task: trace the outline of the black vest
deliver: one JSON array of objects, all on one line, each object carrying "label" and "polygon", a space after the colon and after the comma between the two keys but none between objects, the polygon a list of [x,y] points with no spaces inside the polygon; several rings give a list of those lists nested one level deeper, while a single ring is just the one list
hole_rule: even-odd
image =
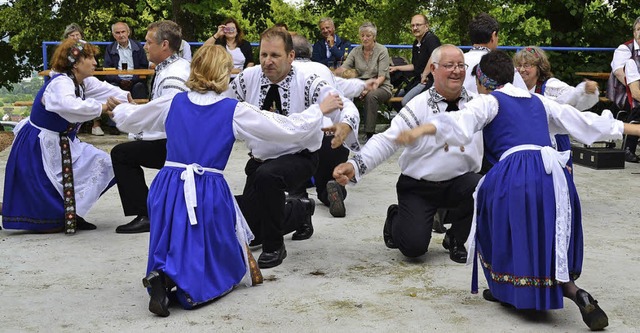
[{"label": "black vest", "polygon": [[[607,98],[614,102],[619,108],[623,109],[626,101],[631,101],[630,105],[630,109],[635,106],[636,102],[634,102],[630,92],[627,86],[621,83],[615,76],[612,72],[607,83],[607,90],[606,94]],[[634,41],[633,39],[623,44],[630,49],[631,53],[631,59],[633,59],[640,70],[640,50],[636,50],[634,47]]]}]

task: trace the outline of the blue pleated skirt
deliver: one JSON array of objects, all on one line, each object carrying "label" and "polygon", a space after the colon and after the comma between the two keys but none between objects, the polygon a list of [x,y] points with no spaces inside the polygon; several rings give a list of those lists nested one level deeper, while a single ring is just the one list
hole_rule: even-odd
[{"label": "blue pleated skirt", "polygon": [[150,188],[148,199],[148,208],[151,224],[147,273],[153,270],[159,270],[176,283],[178,300],[185,309],[210,301],[223,295],[239,284],[247,271],[242,248],[236,234],[236,210],[233,196],[222,174],[206,172],[202,175],[195,175],[197,198],[197,205],[195,209],[197,225],[190,224],[186,208],[183,189],[184,183],[180,176],[185,169],[173,167],[163,167],[155,178]]},{"label": "blue pleated skirt", "polygon": [[[519,309],[530,309],[543,310],[563,308],[562,286],[555,280],[555,202],[553,181],[551,175],[545,173],[540,151],[524,150],[513,154],[496,164],[485,177],[484,181],[477,194],[477,228],[476,241],[479,259],[492,294],[499,300],[513,305]],[[579,200],[572,178],[566,174],[572,208],[572,225],[568,256],[570,276],[574,279],[578,277],[582,267],[583,245]]]}]

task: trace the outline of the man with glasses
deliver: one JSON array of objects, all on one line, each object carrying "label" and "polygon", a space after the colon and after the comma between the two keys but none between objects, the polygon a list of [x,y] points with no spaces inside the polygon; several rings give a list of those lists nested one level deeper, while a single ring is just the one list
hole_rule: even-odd
[{"label": "man with glasses", "polygon": [[412,59],[411,64],[390,67],[390,73],[397,71],[411,71],[413,75],[410,83],[405,89],[406,93],[403,98],[402,103],[403,106],[414,97],[432,85],[433,78],[428,68],[427,63],[434,49],[441,45],[439,38],[434,33],[430,31],[428,19],[424,14],[417,14],[412,17],[410,27],[415,38],[412,49]]},{"label": "man with glasses", "polygon": [[[382,235],[388,248],[398,248],[406,257],[417,257],[426,253],[430,244],[432,226],[436,212],[439,208],[456,208],[459,216],[447,232],[443,246],[449,250],[450,260],[464,264],[468,255],[464,247],[471,225],[474,203],[472,195],[481,176],[476,172],[480,170],[483,152],[482,133],[474,134],[472,143],[464,146],[456,146],[443,142],[437,142],[434,137],[423,136],[415,144],[405,147],[399,159],[401,174],[396,185],[398,204],[389,205]],[[394,141],[401,132],[411,129],[428,122],[442,112],[456,111],[476,95],[464,90],[463,83],[468,68],[464,61],[463,52],[454,45],[446,44],[435,49],[432,54],[432,62],[429,66],[434,78],[433,86],[407,103],[393,119],[389,128],[385,132],[375,135],[363,146],[361,151],[347,162],[339,165],[334,169],[334,177],[340,184],[355,183],[402,147]]]},{"label": "man with glasses", "polygon": [[[479,13],[469,24],[469,34],[472,47],[464,56],[466,64],[472,69],[479,63],[482,56],[498,48],[498,40],[499,24],[493,17],[486,13]],[[471,75],[471,69],[466,74],[464,85],[467,91],[478,93],[475,80]],[[513,85],[524,90],[528,90],[525,83],[517,70],[514,73]]]}]

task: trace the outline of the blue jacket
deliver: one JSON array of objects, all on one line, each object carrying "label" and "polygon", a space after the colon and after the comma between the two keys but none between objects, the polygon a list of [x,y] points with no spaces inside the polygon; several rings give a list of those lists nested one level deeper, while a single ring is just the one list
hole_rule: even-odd
[{"label": "blue jacket", "polygon": [[338,63],[341,62],[346,48],[351,48],[351,43],[347,40],[342,40],[339,36],[335,35],[335,41],[334,46],[330,49],[331,57],[328,58],[326,55],[327,51],[327,46],[324,39],[318,40],[313,46],[313,50],[311,59],[312,61],[321,63],[329,67],[337,67]]},{"label": "blue jacket", "polygon": [[[133,69],[147,69],[149,66],[149,62],[147,58],[146,53],[143,48],[142,44],[132,39],[128,39],[132,50],[132,55],[134,62]],[[115,41],[108,45],[106,49],[103,67],[109,67],[118,68],[120,59],[117,47],[118,43]],[[115,75],[109,75],[104,79],[108,82],[119,83],[121,80],[119,76]],[[134,76],[133,81],[140,81],[139,76]]]}]

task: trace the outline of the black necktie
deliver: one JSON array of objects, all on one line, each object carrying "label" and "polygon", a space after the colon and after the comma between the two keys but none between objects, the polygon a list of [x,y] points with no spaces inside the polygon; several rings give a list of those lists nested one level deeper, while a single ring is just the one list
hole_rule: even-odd
[{"label": "black necktie", "polygon": [[277,84],[270,84],[270,87],[263,102],[262,107],[263,110],[268,110],[282,114],[281,106],[281,102]]},{"label": "black necktie", "polygon": [[445,101],[447,104],[446,112],[453,111],[459,111],[458,102],[461,98],[459,97],[453,101],[449,101],[445,100]]}]

